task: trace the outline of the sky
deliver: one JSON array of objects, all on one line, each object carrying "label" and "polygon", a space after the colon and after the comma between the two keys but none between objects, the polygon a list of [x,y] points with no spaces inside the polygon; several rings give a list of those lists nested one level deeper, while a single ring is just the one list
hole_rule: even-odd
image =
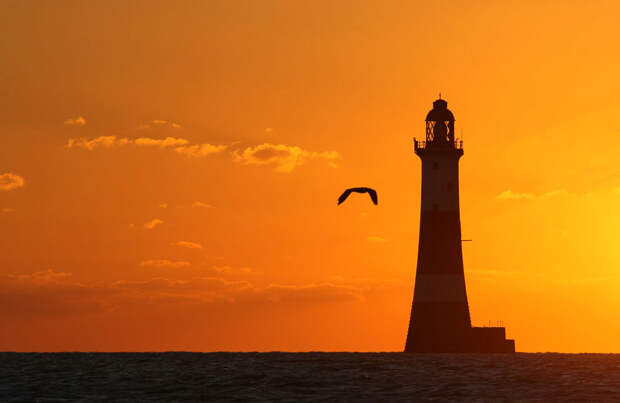
[{"label": "sky", "polygon": [[[465,273],[473,326],[502,322],[518,351],[620,352],[620,167],[617,156],[620,152],[620,46],[617,21],[620,5],[612,1],[274,1],[4,1],[0,1],[0,318],[0,350],[23,351],[401,351],[404,346],[414,286],[420,211],[420,160],[414,155],[412,137],[424,137],[424,118],[440,92],[455,116],[456,133],[464,139],[460,184],[462,235]],[[338,194],[350,186],[371,186],[379,191],[378,207],[360,194],[337,207]]]}]

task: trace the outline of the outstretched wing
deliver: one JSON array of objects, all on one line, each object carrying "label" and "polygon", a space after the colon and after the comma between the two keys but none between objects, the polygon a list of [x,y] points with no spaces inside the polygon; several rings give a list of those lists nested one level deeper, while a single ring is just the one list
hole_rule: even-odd
[{"label": "outstretched wing", "polygon": [[347,189],[339,196],[338,201],[338,206],[346,200],[353,190],[351,189]]},{"label": "outstretched wing", "polygon": [[368,193],[374,204],[377,205],[378,201],[377,192],[373,189],[365,187],[357,187],[353,188],[350,188],[346,190],[345,191],[338,199],[338,205],[339,205],[344,202],[347,198],[352,192],[363,193]]},{"label": "outstretched wing", "polygon": [[378,199],[377,192],[373,189],[368,188],[368,192],[371,198],[373,203],[376,205],[378,204]]}]

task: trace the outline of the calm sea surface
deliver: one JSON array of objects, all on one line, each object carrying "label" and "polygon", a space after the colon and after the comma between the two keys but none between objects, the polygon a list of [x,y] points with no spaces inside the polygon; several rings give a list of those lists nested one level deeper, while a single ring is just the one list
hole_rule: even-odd
[{"label": "calm sea surface", "polygon": [[255,400],[286,401],[536,401],[544,402],[567,401],[620,401],[620,355],[586,354],[448,355],[412,355],[396,353],[173,353],[0,353],[0,401],[32,401],[47,402],[80,401],[247,401]]}]

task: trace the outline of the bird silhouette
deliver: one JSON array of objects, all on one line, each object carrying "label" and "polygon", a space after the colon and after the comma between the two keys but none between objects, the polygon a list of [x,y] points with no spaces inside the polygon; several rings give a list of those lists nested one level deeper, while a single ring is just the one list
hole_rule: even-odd
[{"label": "bird silhouette", "polygon": [[368,193],[374,204],[377,205],[378,201],[377,192],[373,189],[366,187],[356,187],[354,188],[350,188],[346,190],[342,193],[338,199],[338,205],[339,205],[345,201],[352,192],[363,193]]}]

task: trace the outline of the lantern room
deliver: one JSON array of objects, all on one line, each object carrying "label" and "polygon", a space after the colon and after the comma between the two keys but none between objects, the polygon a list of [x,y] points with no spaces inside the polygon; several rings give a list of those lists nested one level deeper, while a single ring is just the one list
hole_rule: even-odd
[{"label": "lantern room", "polygon": [[440,98],[433,102],[433,109],[426,115],[426,142],[427,146],[431,145],[454,144],[455,139],[454,128],[454,117],[451,111],[447,107],[447,101]]}]

